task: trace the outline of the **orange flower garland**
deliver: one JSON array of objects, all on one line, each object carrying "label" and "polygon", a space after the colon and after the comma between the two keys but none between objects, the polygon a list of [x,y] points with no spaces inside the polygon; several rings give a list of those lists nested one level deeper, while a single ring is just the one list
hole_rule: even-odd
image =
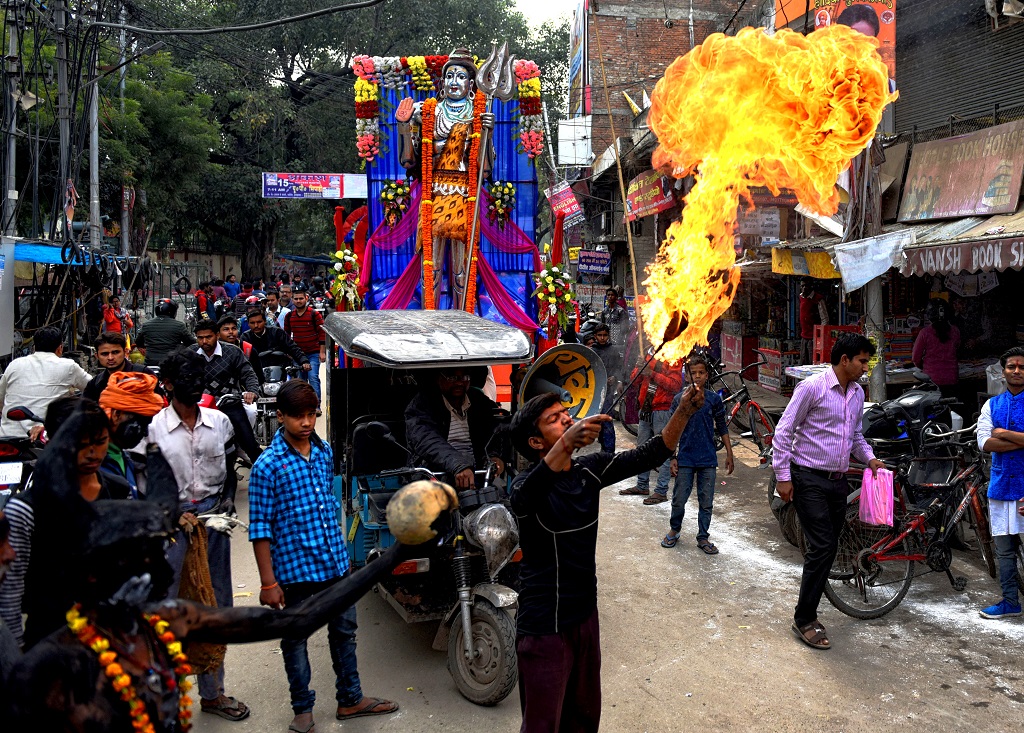
[{"label": "orange flower garland", "polygon": [[[96,627],[81,615],[81,606],[77,604],[65,614],[68,626],[81,643],[95,652],[107,678],[111,680],[112,687],[129,707],[133,730],[143,733],[155,733],[155,728],[146,710],[145,703],[139,698],[131,678],[117,661],[117,654],[110,650],[110,640],[99,634]],[[187,677],[192,671],[182,650],[180,643],[169,629],[169,624],[156,615],[145,614],[144,617],[154,629],[160,641],[164,643],[175,668],[178,678],[176,685],[180,692],[178,719],[181,731],[185,733],[190,730],[192,713],[191,708],[192,700],[186,693],[192,687]]]},{"label": "orange flower garland", "polygon": [[467,232],[467,238],[475,228],[474,241],[466,243],[470,250],[470,266],[467,278],[466,289],[465,310],[470,313],[475,312],[477,285],[477,260],[479,255],[480,227],[476,224],[479,214],[478,198],[480,193],[477,184],[479,179],[482,130],[481,115],[486,111],[486,96],[478,92],[474,99],[473,130],[468,165],[468,190],[470,194],[467,201],[471,209],[470,228]]},{"label": "orange flower garland", "polygon": [[421,108],[422,125],[421,129],[422,145],[422,173],[421,230],[423,281],[423,310],[435,310],[434,292],[433,238],[432,234],[433,196],[432,184],[433,170],[433,138],[435,127],[436,98],[431,97],[425,100]]}]

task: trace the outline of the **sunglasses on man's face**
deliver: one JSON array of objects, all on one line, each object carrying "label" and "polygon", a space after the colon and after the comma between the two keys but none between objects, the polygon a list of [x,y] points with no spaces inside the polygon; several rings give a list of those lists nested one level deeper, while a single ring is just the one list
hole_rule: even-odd
[{"label": "sunglasses on man's face", "polygon": [[440,374],[442,379],[448,382],[463,382],[467,383],[470,382],[470,376],[465,374],[460,375]]}]

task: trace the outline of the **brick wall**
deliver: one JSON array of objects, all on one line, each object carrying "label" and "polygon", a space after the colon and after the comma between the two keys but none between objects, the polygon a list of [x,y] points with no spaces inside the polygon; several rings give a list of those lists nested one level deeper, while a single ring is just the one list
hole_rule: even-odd
[{"label": "brick wall", "polygon": [[[630,135],[630,123],[634,115],[622,94],[624,91],[640,104],[645,89],[651,95],[665,68],[676,58],[691,49],[690,14],[691,3],[672,0],[649,2],[641,0],[627,3],[597,2],[598,12],[589,16],[589,53],[593,111],[593,152],[598,156],[613,142],[604,92],[601,59],[603,49],[604,69],[617,136]],[[693,0],[693,41],[698,45],[711,33],[721,31],[735,12],[739,0]]]}]

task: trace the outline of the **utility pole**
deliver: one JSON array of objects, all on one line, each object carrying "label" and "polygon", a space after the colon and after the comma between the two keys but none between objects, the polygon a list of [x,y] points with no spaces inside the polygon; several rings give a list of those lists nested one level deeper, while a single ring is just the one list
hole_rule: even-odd
[{"label": "utility pole", "polygon": [[[89,122],[90,128],[89,166],[90,176],[89,199],[89,213],[90,247],[97,248],[102,246],[103,231],[100,216],[99,183],[99,102],[98,65],[99,43],[96,43],[91,64],[92,80],[90,96]],[[97,5],[94,20],[99,21],[99,6]]]},{"label": "utility pole", "polygon": [[17,102],[17,76],[19,60],[18,37],[16,23],[9,23],[10,35],[6,70],[7,76],[6,119],[7,148],[4,169],[4,194],[2,210],[3,224],[3,233],[8,236],[16,236],[15,213],[18,193],[16,186],[15,166],[16,162]]},{"label": "utility pole", "polygon": [[[127,192],[127,172],[123,170],[122,175],[120,223],[120,254],[125,257],[130,254],[129,229],[130,225]],[[119,90],[120,102],[120,110],[123,120],[125,112],[125,99],[127,68],[126,51],[126,32],[122,27],[119,40],[120,50]],[[120,12],[120,22],[123,26],[126,22],[126,11],[123,3]]]},{"label": "utility pole", "polygon": [[[57,67],[58,97],[57,109],[59,140],[59,166],[58,177],[60,190],[65,190],[70,170],[70,108],[68,78],[67,35],[67,0],[54,0],[55,35],[56,41],[55,59]],[[58,202],[57,222],[61,222],[66,237],[71,238],[70,223],[65,215],[63,202]]]}]

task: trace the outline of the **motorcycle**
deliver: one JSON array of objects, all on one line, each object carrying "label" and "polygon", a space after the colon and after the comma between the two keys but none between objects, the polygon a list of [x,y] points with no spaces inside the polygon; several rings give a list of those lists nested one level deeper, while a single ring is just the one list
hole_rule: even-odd
[{"label": "motorcycle", "polygon": [[[0,436],[0,510],[15,495],[24,490],[28,484],[35,467],[41,445],[29,437],[17,436]],[[42,425],[43,419],[25,407],[18,406],[9,410],[7,414],[8,419],[16,421],[28,420]]]},{"label": "motorcycle", "polygon": [[331,301],[330,297],[323,293],[313,294],[312,301],[312,308],[324,319],[333,308],[333,304]]},{"label": "motorcycle", "polygon": [[286,381],[299,377],[300,368],[293,365],[292,356],[279,351],[266,351],[258,354],[263,376],[263,383],[261,387],[261,395],[256,401],[256,418],[254,426],[254,432],[257,442],[264,447],[268,446],[279,428],[276,406],[277,394]]},{"label": "motorcycle", "polygon": [[865,406],[863,416],[863,433],[879,458],[892,458],[909,454],[919,456],[925,432],[931,428],[935,432],[946,432],[950,429],[959,430],[964,426],[961,416],[951,410],[950,405],[956,404],[956,398],[943,398],[938,388],[923,371],[915,370],[914,375],[919,384],[896,398]]}]

